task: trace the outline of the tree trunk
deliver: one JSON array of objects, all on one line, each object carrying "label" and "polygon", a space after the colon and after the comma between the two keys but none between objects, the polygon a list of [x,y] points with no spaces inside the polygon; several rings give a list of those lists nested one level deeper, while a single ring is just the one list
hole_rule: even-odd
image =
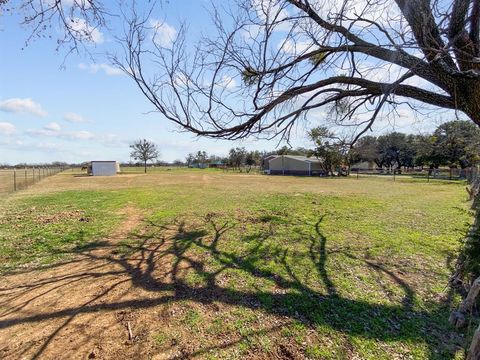
[{"label": "tree trunk", "polygon": [[[466,324],[466,317],[467,313],[471,311],[472,308],[475,303],[480,292],[480,277],[478,277],[473,283],[470,289],[466,298],[462,302],[457,310],[451,313],[449,321],[453,325],[458,328],[464,327]],[[480,359],[480,325],[476,330],[473,336],[467,355],[466,360],[475,360]]]},{"label": "tree trunk", "polygon": [[466,322],[465,317],[468,312],[470,312],[479,294],[480,290],[480,277],[478,277],[473,283],[470,289],[466,298],[462,302],[459,307],[457,311],[452,312],[449,319],[451,324],[458,328],[465,326]]},{"label": "tree trunk", "polygon": [[480,325],[478,326],[473,336],[472,341],[470,345],[469,350],[467,354],[466,360],[475,360],[480,359]]},{"label": "tree trunk", "polygon": [[145,160],[144,165],[144,173],[147,173],[147,163]]}]

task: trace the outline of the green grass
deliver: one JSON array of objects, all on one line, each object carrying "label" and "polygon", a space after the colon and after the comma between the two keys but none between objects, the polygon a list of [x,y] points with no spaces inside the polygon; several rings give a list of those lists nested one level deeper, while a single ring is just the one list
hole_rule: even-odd
[{"label": "green grass", "polygon": [[[185,335],[185,340],[213,349],[203,357],[243,357],[251,353],[268,355],[281,350],[314,359],[390,359],[395,357],[445,359],[453,358],[464,344],[463,337],[447,324],[449,308],[456,299],[445,300],[444,290],[462,239],[472,221],[462,183],[436,181],[424,182],[403,176],[394,183],[387,177],[334,179],[225,175],[221,171],[181,170],[148,175],[127,187],[116,185],[102,189],[53,190],[42,193],[31,192],[9,198],[0,205],[0,265],[3,271],[13,271],[19,268],[50,264],[99,244],[122,223],[121,208],[135,205],[145,216],[140,238],[133,234],[118,244],[117,255],[129,256],[147,240],[159,239],[165,226],[176,230],[172,242],[164,245],[163,251],[192,264],[174,281],[188,290],[184,296],[165,306],[179,306],[185,311],[172,324],[180,335],[195,327],[197,336]],[[159,347],[167,342],[167,329],[160,329],[151,337]],[[220,303],[222,308],[214,312],[198,305],[213,301]],[[214,346],[224,337],[235,339],[230,347]],[[204,174],[214,177],[205,183]]]}]

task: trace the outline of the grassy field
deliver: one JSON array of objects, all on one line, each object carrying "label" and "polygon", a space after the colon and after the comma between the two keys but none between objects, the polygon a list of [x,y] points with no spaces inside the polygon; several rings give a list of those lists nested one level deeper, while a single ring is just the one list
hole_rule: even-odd
[{"label": "grassy field", "polygon": [[461,242],[472,221],[463,184],[456,182],[415,180],[408,177],[397,177],[396,183],[386,177],[324,179],[235,174],[214,170],[175,169],[168,171],[156,170],[148,174],[127,174],[114,177],[84,177],[70,171],[46,179],[27,190],[8,197],[0,203],[0,266],[6,286],[0,286],[0,345],[0,354],[12,359],[19,355],[52,358],[62,354],[93,354],[99,357],[175,358],[188,357],[213,358],[410,359],[460,359],[467,336],[447,325],[449,310],[458,300],[445,289]]}]

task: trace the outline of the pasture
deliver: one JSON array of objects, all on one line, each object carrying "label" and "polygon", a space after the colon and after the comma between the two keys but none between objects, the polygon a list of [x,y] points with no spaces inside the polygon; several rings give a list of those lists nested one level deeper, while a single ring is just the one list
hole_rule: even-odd
[{"label": "pasture", "polygon": [[26,190],[9,196],[0,202],[0,357],[4,359],[33,358],[143,358],[268,359],[459,359],[468,337],[448,325],[449,310],[458,300],[446,287],[461,241],[473,221],[463,184],[458,182],[417,180],[404,176],[394,182],[386,177],[321,179],[225,173],[220,170],[159,169],[146,174],[126,174],[113,177],[86,177],[67,171],[45,179]]}]

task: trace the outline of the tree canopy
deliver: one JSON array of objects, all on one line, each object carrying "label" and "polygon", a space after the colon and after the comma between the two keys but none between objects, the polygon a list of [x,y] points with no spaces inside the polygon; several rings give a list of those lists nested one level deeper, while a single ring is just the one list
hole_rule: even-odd
[{"label": "tree canopy", "polygon": [[426,166],[435,167],[444,166],[465,168],[477,164],[480,159],[480,129],[474,124],[469,121],[456,121],[443,123],[432,134],[416,135],[411,135],[395,132],[376,137],[372,136],[361,137],[351,150],[350,155],[353,162],[364,161],[374,161],[379,168]]}]

